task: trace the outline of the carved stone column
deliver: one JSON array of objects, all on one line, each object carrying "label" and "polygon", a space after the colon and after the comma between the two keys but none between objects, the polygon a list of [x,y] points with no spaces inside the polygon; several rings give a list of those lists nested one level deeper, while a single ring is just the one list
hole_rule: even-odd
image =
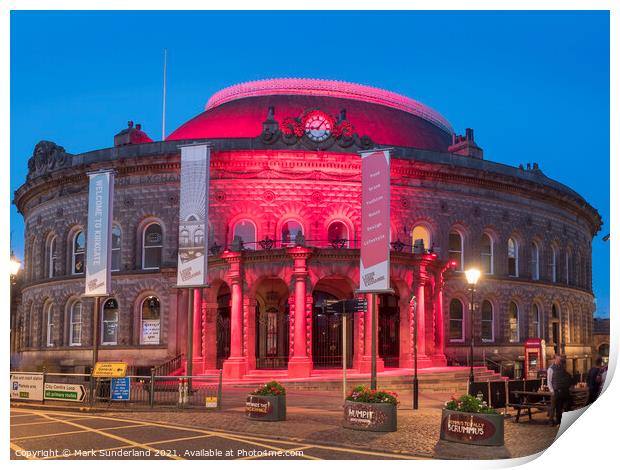
[{"label": "carved stone column", "polygon": [[228,279],[231,290],[231,335],[230,356],[223,364],[223,375],[227,378],[242,378],[247,372],[247,358],[243,354],[243,287],[242,264],[242,252],[229,252],[222,255],[229,265]]},{"label": "carved stone column", "polygon": [[294,262],[294,269],[293,273],[295,288],[295,300],[293,353],[289,360],[288,367],[289,377],[310,377],[312,369],[312,361],[308,353],[307,342],[306,288],[306,285],[308,277],[307,260],[312,254],[312,249],[303,247],[294,247],[287,250]]}]

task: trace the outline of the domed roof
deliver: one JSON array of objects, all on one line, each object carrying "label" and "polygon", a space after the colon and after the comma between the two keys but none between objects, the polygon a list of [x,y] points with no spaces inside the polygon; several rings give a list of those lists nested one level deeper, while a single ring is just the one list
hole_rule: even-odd
[{"label": "domed roof", "polygon": [[260,135],[270,106],[274,108],[274,118],[281,123],[283,119],[300,117],[308,109],[319,109],[336,117],[344,109],[348,120],[359,136],[367,136],[377,144],[398,146],[441,151],[446,151],[452,140],[453,129],[449,122],[437,112],[421,103],[398,94],[372,87],[345,82],[311,79],[272,79],[244,83],[226,88],[216,93],[209,99],[204,112],[182,125],[168,136],[167,140],[179,140],[213,138],[254,138]]}]

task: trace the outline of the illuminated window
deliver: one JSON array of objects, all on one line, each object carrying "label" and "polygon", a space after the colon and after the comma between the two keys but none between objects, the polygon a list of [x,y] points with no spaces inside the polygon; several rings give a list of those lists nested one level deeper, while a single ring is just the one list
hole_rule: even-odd
[{"label": "illuminated window", "polygon": [[509,326],[509,342],[519,342],[520,338],[519,323],[519,319],[518,308],[515,302],[511,301],[509,304],[508,316]]},{"label": "illuminated window", "polygon": [[532,242],[531,247],[531,274],[532,280],[539,280],[539,248],[537,242]]},{"label": "illuminated window", "polygon": [[249,219],[243,219],[236,222],[234,226],[233,233],[233,239],[238,236],[243,242],[243,249],[256,249],[256,243],[257,239],[256,228],[255,224]]},{"label": "illuminated window", "polygon": [[458,231],[452,230],[449,235],[448,258],[452,261],[456,261],[456,271],[463,271],[464,262],[463,257],[463,237]]},{"label": "illuminated window", "polygon": [[160,306],[160,300],[155,296],[149,296],[142,302],[141,311],[141,344],[160,344],[161,319]]},{"label": "illuminated window", "polygon": [[53,278],[55,274],[57,261],[57,237],[53,236],[49,241],[47,251],[48,249],[48,277]]},{"label": "illuminated window", "polygon": [[294,220],[288,220],[282,224],[281,230],[281,234],[282,246],[294,246],[296,238],[300,235],[303,235],[303,229],[300,223]]},{"label": "illuminated window", "polygon": [[69,346],[81,346],[82,330],[82,323],[83,305],[81,301],[74,301],[70,308],[69,342]]},{"label": "illuminated window", "polygon": [[74,235],[72,243],[72,274],[83,274],[85,269],[85,253],[86,241],[85,237],[84,232],[80,230]]},{"label": "illuminated window", "polygon": [[151,223],[144,228],[143,235],[142,269],[158,269],[161,265],[163,241],[162,227],[157,223]]},{"label": "illuminated window", "polygon": [[484,342],[494,342],[494,321],[493,308],[492,304],[487,300],[483,300],[481,308],[481,340]]},{"label": "illuminated window", "polygon": [[425,250],[429,250],[431,247],[431,241],[430,232],[426,226],[422,225],[418,225],[413,228],[412,234],[412,246],[415,246],[415,242],[420,239],[423,240],[424,248]]},{"label": "illuminated window", "polygon": [[116,345],[118,338],[118,318],[119,320],[118,303],[114,298],[110,298],[103,304],[102,325],[102,335],[101,344],[106,345]]},{"label": "illuminated window", "polygon": [[494,274],[493,251],[493,241],[489,234],[484,233],[481,238],[481,263],[482,269],[485,274]]},{"label": "illuminated window", "polygon": [[509,276],[514,277],[518,277],[519,275],[518,245],[517,242],[513,238],[509,238],[508,243],[508,272]]},{"label": "illuminated window", "polygon": [[121,259],[121,228],[117,225],[112,226],[112,234],[111,257],[111,271],[120,271]]},{"label": "illuminated window", "polygon": [[330,224],[328,228],[328,242],[331,244],[344,240],[344,246],[347,247],[349,246],[348,234],[348,230],[345,224],[339,221],[335,221]]},{"label": "illuminated window", "polygon": [[457,299],[453,299],[450,304],[449,332],[449,336],[450,340],[460,341],[464,339],[464,322],[463,305],[461,301]]}]

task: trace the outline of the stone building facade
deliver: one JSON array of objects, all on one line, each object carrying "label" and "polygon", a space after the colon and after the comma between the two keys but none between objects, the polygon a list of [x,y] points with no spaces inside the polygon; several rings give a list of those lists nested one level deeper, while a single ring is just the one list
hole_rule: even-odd
[{"label": "stone building facade", "polygon": [[[132,124],[116,136],[115,147],[74,155],[46,140],[35,146],[26,182],[16,191],[14,201],[25,220],[25,269],[15,342],[22,370],[45,367],[81,371],[92,364],[93,300],[80,297],[84,290],[83,262],[87,219],[87,172],[108,167],[115,170],[112,295],[100,302],[100,360],[125,360],[138,369],[159,365],[187,352],[188,321],[194,321],[193,372],[204,373],[222,368],[228,378],[248,377],[263,369],[300,378],[342,364],[342,317],[325,312],[326,300],[353,298],[358,285],[361,183],[359,150],[391,147],[391,284],[396,293],[379,297],[379,368],[412,368],[414,314],[418,316],[420,367],[466,364],[470,335],[470,294],[462,269],[477,266],[483,272],[474,296],[473,332],[476,362],[521,364],[525,339],[535,337],[545,339],[549,356],[555,351],[567,354],[574,370],[583,371],[590,365],[594,306],[591,276],[591,241],[602,223],[599,214],[577,193],[545,176],[537,164],[513,167],[486,161],[469,128],[465,136],[456,136],[446,119],[426,106],[390,92],[350,84],[313,80],[269,80],[227,88],[210,99],[206,111],[183,125],[162,142],[154,142]],[[209,205],[209,287],[195,290],[193,307],[188,309],[188,290],[175,288],[178,240],[180,145],[206,141],[212,146]],[[365,372],[370,364],[370,324],[368,311],[350,316],[349,367]],[[419,299],[415,311],[411,298]]]}]

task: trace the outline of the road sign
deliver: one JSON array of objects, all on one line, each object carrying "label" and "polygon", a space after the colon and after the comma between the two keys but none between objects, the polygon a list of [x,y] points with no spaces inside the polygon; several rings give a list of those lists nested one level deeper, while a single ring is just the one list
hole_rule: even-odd
[{"label": "road sign", "polygon": [[110,396],[111,400],[126,401],[130,399],[130,377],[123,377],[121,378],[112,378],[111,383],[111,387]]},{"label": "road sign", "polygon": [[123,362],[97,362],[94,369],[93,373],[93,377],[101,378],[122,377],[126,375],[127,368],[127,364]]},{"label": "road sign", "polygon": [[205,400],[205,407],[208,408],[217,408],[218,405],[216,396],[207,396]]},{"label": "road sign", "polygon": [[325,301],[325,309],[326,313],[337,314],[359,312],[365,312],[367,308],[367,303],[366,299],[348,299],[339,301],[333,300]]},{"label": "road sign", "polygon": [[16,399],[38,401],[43,401],[43,394],[44,378],[42,373],[15,373],[10,376],[11,387],[10,394],[10,399]]},{"label": "road sign", "polygon": [[51,383],[45,383],[44,392],[44,398],[47,400],[57,400],[64,401],[83,402],[85,395],[85,389],[83,385],[77,384]]}]

